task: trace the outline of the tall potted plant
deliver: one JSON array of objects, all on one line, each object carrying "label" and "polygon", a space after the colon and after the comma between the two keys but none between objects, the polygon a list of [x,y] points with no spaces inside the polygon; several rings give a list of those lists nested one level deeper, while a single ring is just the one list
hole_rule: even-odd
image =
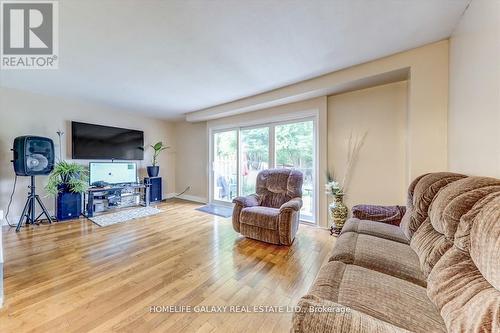
[{"label": "tall potted plant", "polygon": [[57,203],[63,202],[62,198],[64,197],[64,205],[67,207],[77,207],[77,212],[73,214],[59,214],[59,210],[58,208],[57,219],[60,220],[77,217],[81,212],[81,194],[85,192],[88,188],[88,172],[85,166],[73,162],[59,161],[55,166],[48,179],[48,183],[45,188],[48,194],[55,196],[57,196]]},{"label": "tall potted plant", "polygon": [[170,147],[164,145],[161,141],[155,144],[150,146],[154,151],[152,159],[152,166],[147,166],[147,172],[149,177],[157,177],[159,173],[158,158],[158,157],[162,151],[169,148]]}]

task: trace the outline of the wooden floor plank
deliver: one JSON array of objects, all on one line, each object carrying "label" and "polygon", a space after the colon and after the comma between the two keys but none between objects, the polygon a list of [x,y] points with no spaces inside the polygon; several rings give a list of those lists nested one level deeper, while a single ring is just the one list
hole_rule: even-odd
[{"label": "wooden floor plank", "polygon": [[217,305],[254,306],[264,305],[273,306],[295,305],[312,283],[322,263],[326,260],[334,242],[326,230],[301,224],[296,240],[290,247],[278,246],[244,238],[233,231],[230,218],[223,218],[196,211],[198,204],[180,200],[171,200],[158,206],[162,210],[160,214],[102,228],[85,219],[24,228],[18,234],[11,229],[4,228],[4,306],[0,311],[0,332],[246,332],[250,331],[271,332],[287,332],[290,328],[291,313],[162,313],[150,312],[150,306],[213,306]]}]

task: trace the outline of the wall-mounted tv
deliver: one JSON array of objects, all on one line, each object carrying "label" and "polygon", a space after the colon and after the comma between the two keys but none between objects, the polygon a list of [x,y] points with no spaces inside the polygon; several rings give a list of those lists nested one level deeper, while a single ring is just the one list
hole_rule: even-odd
[{"label": "wall-mounted tv", "polygon": [[142,131],[77,122],[72,122],[72,159],[103,160],[115,159],[119,160],[143,160],[144,156],[144,134]]}]

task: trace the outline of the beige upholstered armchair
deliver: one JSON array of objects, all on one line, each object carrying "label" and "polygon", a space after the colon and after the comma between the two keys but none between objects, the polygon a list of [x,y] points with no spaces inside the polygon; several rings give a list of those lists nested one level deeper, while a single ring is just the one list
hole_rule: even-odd
[{"label": "beige upholstered armchair", "polygon": [[270,243],[277,244],[290,245],[293,241],[298,228],[300,211],[302,204],[302,190],[303,176],[300,171],[287,169],[268,169],[260,172],[257,177],[256,184],[256,194],[244,197],[237,197],[232,201],[235,205],[232,218],[233,228],[238,232],[247,237]]}]

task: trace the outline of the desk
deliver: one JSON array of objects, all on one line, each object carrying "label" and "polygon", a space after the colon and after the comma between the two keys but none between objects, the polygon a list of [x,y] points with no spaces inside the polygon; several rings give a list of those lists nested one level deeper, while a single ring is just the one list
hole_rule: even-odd
[{"label": "desk", "polygon": [[[97,213],[94,208],[96,201],[98,196],[100,202],[101,200],[104,208],[104,202],[107,202],[107,208],[102,211],[108,211],[128,207],[136,205],[149,206],[150,202],[150,197],[149,184],[130,184],[126,185],[114,185],[100,188],[96,187],[92,187],[87,190],[83,197],[83,204],[84,210],[83,215],[87,217],[92,217]],[[139,204],[123,204],[124,198],[131,198],[130,197],[139,198]]]}]

